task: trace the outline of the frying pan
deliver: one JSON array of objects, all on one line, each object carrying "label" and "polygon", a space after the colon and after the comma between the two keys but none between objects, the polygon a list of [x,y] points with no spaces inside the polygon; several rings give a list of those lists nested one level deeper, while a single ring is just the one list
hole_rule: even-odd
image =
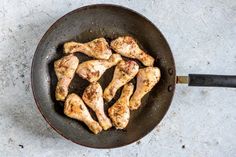
[{"label": "frying pan", "polygon": [[[43,36],[39,43],[33,58],[31,74],[32,88],[36,104],[46,121],[60,134],[66,138],[78,144],[89,147],[98,148],[112,148],[126,145],[138,140],[147,134],[157,126],[166,113],[171,103],[176,83],[187,83],[193,86],[215,86],[236,87],[236,76],[200,75],[193,75],[176,77],[176,72],[174,60],[169,46],[164,37],[154,24],[146,18],[138,13],[127,8],[115,5],[101,4],[82,7],[71,12],[62,17],[53,24]],[[137,110],[131,112],[130,122],[125,130],[117,130],[113,128],[107,131],[104,131],[97,135],[90,132],[84,124],[69,118],[63,114],[63,102],[56,102],[54,93],[57,81],[53,66],[54,61],[63,56],[63,43],[69,41],[75,41],[86,42],[99,37],[104,37],[109,41],[123,35],[130,35],[137,39],[139,46],[156,59],[155,66],[160,68],[162,77],[158,84],[152,90],[152,91],[143,98],[141,107]],[[81,96],[83,91],[90,84],[76,75],[73,80],[70,86],[69,93],[74,92]],[[108,85],[112,78],[114,68],[107,70],[99,82],[104,89]],[[76,55],[81,62],[92,59],[78,52]],[[105,110],[115,102],[119,96],[120,89],[111,103],[105,104]]]}]

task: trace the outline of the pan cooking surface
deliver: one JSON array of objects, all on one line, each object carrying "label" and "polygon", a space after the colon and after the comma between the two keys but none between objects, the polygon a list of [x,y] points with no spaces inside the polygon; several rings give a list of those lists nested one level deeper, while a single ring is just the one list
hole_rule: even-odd
[{"label": "pan cooking surface", "polygon": [[[126,145],[140,139],[154,128],[164,116],[170,105],[174,91],[175,85],[175,66],[171,51],[166,41],[158,29],[152,23],[142,16],[128,9],[119,6],[111,5],[91,5],[73,11],[64,16],[55,23],[50,28],[43,37],[40,42],[35,53],[32,65],[32,87],[36,103],[43,116],[54,129],[63,136],[72,141],[85,146],[99,148],[111,148]],[[144,97],[142,101],[142,105],[137,111],[131,111],[131,117],[128,125],[125,130],[116,130],[113,128],[96,135],[90,132],[88,128],[82,123],[67,117],[63,114],[63,102],[56,102],[54,93],[57,81],[53,65],[54,61],[63,56],[63,43],[67,41],[72,41],[87,42],[99,37],[105,37],[108,42],[122,35],[132,35],[138,42],[140,47],[146,51],[156,59],[155,65],[160,68],[162,77],[158,84],[153,88],[151,92]],[[69,89],[70,93],[74,92],[81,96],[85,88],[88,86],[89,82],[75,75]],[[112,78],[115,66],[105,72],[105,73],[99,81],[104,90]],[[79,58],[80,62],[93,59],[81,53],[74,54]],[[113,104],[119,97],[121,90],[119,90],[114,99],[109,103],[104,106],[107,113],[107,108]],[[138,61],[140,68],[143,66]],[[134,84],[137,81],[132,80]]]}]

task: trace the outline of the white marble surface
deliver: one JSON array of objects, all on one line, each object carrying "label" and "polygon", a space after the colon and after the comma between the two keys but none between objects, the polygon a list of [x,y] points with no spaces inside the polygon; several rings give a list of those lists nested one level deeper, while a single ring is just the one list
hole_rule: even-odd
[{"label": "white marble surface", "polygon": [[32,57],[39,40],[52,23],[67,12],[84,5],[98,3],[114,3],[129,7],[143,14],[156,24],[168,40],[176,60],[177,70],[177,75],[185,75],[189,73],[236,74],[236,0],[161,0],[157,1],[129,0],[130,1],[122,0],[118,1],[112,0],[49,0],[45,1],[41,0],[1,0],[0,7],[0,103],[0,157],[50,157],[99,156],[122,156],[131,157],[138,156],[197,157],[201,157],[205,156],[212,157],[231,157],[236,156],[236,89],[214,88],[196,88],[179,85],[176,88],[176,93],[171,107],[166,116],[159,125],[148,135],[139,142],[121,148],[100,150],[83,147],[75,144],[63,138],[50,128],[40,114],[34,102],[30,86],[30,69]]}]

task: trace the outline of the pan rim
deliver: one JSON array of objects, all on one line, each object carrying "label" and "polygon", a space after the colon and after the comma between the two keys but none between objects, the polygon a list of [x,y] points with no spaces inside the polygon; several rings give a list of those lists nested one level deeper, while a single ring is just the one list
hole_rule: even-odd
[{"label": "pan rim", "polygon": [[72,142],[86,147],[100,149],[105,149],[116,148],[126,146],[138,141],[147,135],[152,131],[153,131],[156,126],[160,123],[165,116],[168,111],[174,96],[176,83],[175,83],[171,86],[173,87],[171,92],[172,92],[170,99],[170,104],[168,105],[163,117],[159,119],[161,120],[154,127],[150,127],[146,132],[145,134],[126,143],[122,144],[117,144],[114,146],[93,146],[84,144],[67,137],[58,129],[51,124],[51,123],[43,113],[40,107],[39,101],[36,97],[35,87],[34,86],[34,82],[35,82],[33,77],[35,68],[34,69],[36,57],[35,59],[35,57],[37,52],[38,52],[39,46],[51,31],[53,31],[53,27],[58,24],[61,20],[67,16],[68,16],[77,12],[98,7],[114,7],[126,10],[139,16],[146,20],[146,21],[157,29],[168,47],[170,51],[170,56],[172,60],[173,64],[173,73],[172,75],[175,79],[176,75],[175,63],[174,58],[171,49],[166,39],[159,29],[157,28],[155,24],[148,19],[148,18],[141,14],[136,11],[124,6],[120,5],[106,3],[102,3],[100,4],[96,4],[86,5],[73,10],[67,13],[55,21],[47,30],[41,38],[34,53],[31,65],[31,89],[33,94],[34,100],[36,104],[38,109],[43,117],[49,125],[51,127],[59,134],[66,139],[72,141]]}]

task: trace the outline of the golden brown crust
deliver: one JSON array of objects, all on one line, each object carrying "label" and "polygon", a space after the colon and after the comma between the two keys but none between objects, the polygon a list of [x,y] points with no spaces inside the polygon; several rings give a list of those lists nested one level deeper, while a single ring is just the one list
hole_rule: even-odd
[{"label": "golden brown crust", "polygon": [[54,67],[56,75],[58,79],[58,80],[55,93],[56,100],[60,101],[64,101],[68,93],[69,83],[70,85],[71,80],[72,80],[75,73],[75,71],[79,63],[79,61],[77,57],[71,54],[71,55],[66,56],[54,62]]},{"label": "golden brown crust", "polygon": [[64,107],[64,111],[65,115],[66,115],[71,118],[76,119],[85,123],[94,134],[97,134],[102,131],[102,129],[100,125],[94,120],[92,118],[87,108],[80,97],[77,95],[73,93],[69,95],[68,95],[67,99],[66,99]]},{"label": "golden brown crust", "polygon": [[118,129],[124,129],[127,125],[129,121],[130,116],[129,105],[129,101],[130,97],[132,94],[134,89],[134,85],[131,83],[129,83],[125,85],[122,91],[121,97],[108,109],[109,116],[111,119],[114,126]]},{"label": "golden brown crust", "polygon": [[140,48],[134,38],[130,36],[122,36],[124,37],[119,37],[111,42],[111,48],[118,53],[126,57],[127,57],[140,60],[145,66],[153,66],[154,62],[154,58],[142,50]]},{"label": "golden brown crust", "polygon": [[139,67],[137,63],[134,61],[125,61],[121,60],[117,65],[115,69],[113,78],[109,85],[105,88],[103,96],[106,101],[108,102],[112,100],[112,99],[115,95],[117,90],[131,80],[135,77],[138,72]]},{"label": "golden brown crust", "polygon": [[159,68],[155,67],[148,67],[140,69],[137,75],[137,82],[136,89],[133,95],[130,100],[129,108],[132,110],[138,109],[141,104],[141,100],[145,94],[146,95],[149,91],[150,92],[153,87],[157,84],[160,79],[161,76]]},{"label": "golden brown crust", "polygon": [[90,82],[94,82],[98,81],[107,69],[111,68],[111,67],[116,65],[118,62],[122,60],[121,56],[118,54],[112,54],[110,58],[107,60],[92,60],[86,61],[81,64],[79,64],[78,69],[77,67],[76,73],[84,79],[88,80]]},{"label": "golden brown crust", "polygon": [[93,57],[99,59],[110,59],[108,58],[112,55],[112,51],[111,51],[107,42],[105,39],[106,38],[98,38],[86,43],[70,42],[68,42],[64,44],[64,52],[66,53],[70,53],[81,52],[91,57]]},{"label": "golden brown crust", "polygon": [[103,91],[101,86],[98,82],[94,82],[90,84],[84,91],[82,98],[87,105],[88,106],[95,112],[97,117],[100,124],[103,128],[105,130],[106,130],[113,126],[112,125],[110,120],[106,115],[104,111],[104,103],[102,95],[103,95]]}]

